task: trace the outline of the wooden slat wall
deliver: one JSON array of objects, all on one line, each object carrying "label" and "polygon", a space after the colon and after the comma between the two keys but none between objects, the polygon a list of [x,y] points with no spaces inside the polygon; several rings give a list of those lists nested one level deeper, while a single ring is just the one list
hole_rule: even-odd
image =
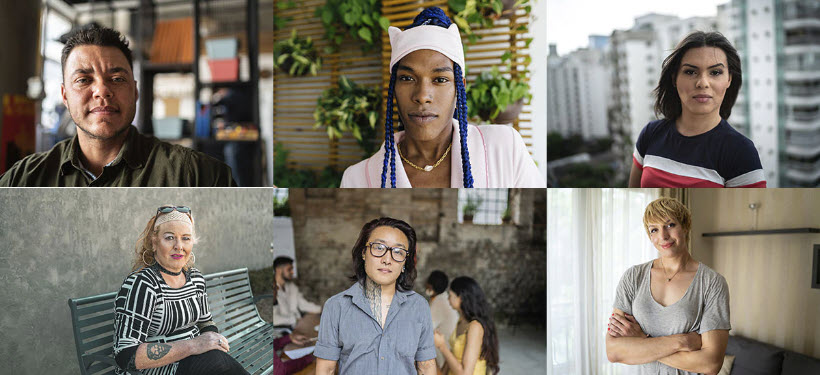
[{"label": "wooden slat wall", "polygon": [[330,55],[324,54],[323,49],[330,44],[324,37],[324,29],[320,19],[314,16],[314,12],[317,7],[324,5],[325,0],[308,0],[300,1],[295,9],[281,10],[275,7],[278,0],[273,3],[278,16],[293,18],[283,29],[274,31],[274,43],[290,37],[292,29],[296,27],[299,37],[310,36],[314,41],[314,45],[323,60],[322,68],[317,76],[292,77],[277,70],[274,74],[274,144],[282,143],[289,152],[288,164],[298,168],[321,169],[329,166],[339,169],[343,169],[363,159],[363,152],[350,133],[345,133],[342,139],[335,141],[329,141],[325,128],[313,129],[314,120],[313,115],[318,98],[325,89],[335,86],[339,76],[344,75],[358,84],[377,87],[381,84],[379,51],[377,47],[366,53],[362,52],[360,43],[347,42],[339,52]]},{"label": "wooden slat wall", "polygon": [[[310,36],[323,59],[323,66],[318,75],[294,78],[278,71],[274,72],[274,142],[283,144],[289,152],[288,165],[308,169],[320,169],[330,166],[341,170],[363,159],[363,152],[350,134],[346,132],[340,141],[330,141],[324,128],[314,129],[313,110],[322,91],[335,85],[339,75],[343,74],[358,84],[382,87],[382,97],[386,97],[389,80],[390,45],[387,32],[381,33],[382,46],[367,53],[362,52],[359,43],[348,43],[344,49],[333,55],[324,55],[322,49],[330,43],[324,39],[324,29],[319,18],[314,16],[314,9],[324,4],[324,0],[302,0],[297,9],[279,10],[274,0],[274,8],[279,16],[293,18],[283,29],[274,32],[274,43],[289,37],[292,29],[296,27],[299,37]],[[476,31],[485,37],[469,47],[465,58],[468,69],[467,82],[472,82],[481,71],[490,69],[497,64],[504,73],[500,58],[507,50],[511,51],[516,62],[509,74],[519,78],[525,68],[523,61],[529,52],[524,46],[524,34],[514,29],[520,24],[529,22],[529,15],[521,8],[512,17],[498,20],[493,28]],[[403,29],[412,23],[412,19],[423,9],[430,6],[438,6],[450,15],[446,0],[382,0],[382,14],[390,20],[390,24]],[[525,105],[521,114],[513,126],[520,131],[528,147],[532,147],[532,112],[529,105]],[[379,138],[372,141],[380,144],[383,139],[383,125],[379,125]],[[378,123],[384,124],[383,114]],[[384,102],[380,113],[384,113]]]}]

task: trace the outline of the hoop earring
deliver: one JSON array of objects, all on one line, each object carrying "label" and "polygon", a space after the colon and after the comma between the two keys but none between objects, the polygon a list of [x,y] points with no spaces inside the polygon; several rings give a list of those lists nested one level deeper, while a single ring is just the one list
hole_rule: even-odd
[{"label": "hoop earring", "polygon": [[145,252],[142,253],[142,258],[143,262],[146,267],[149,266],[151,266],[156,263],[156,259],[154,259],[154,263],[150,264],[149,264],[145,261],[144,256],[147,253]]},{"label": "hoop earring", "polygon": [[196,256],[195,253],[192,252],[191,254],[192,258],[190,259],[189,260],[190,266],[188,266],[189,268],[193,266],[195,263]]}]

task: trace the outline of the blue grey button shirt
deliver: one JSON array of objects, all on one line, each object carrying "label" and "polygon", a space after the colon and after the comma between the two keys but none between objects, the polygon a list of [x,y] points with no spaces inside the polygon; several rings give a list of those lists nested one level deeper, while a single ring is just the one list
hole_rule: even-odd
[{"label": "blue grey button shirt", "polygon": [[316,357],[338,362],[340,374],[385,375],[417,374],[414,363],[434,359],[436,355],[433,337],[432,320],[429,305],[425,299],[413,291],[401,292],[397,290],[389,309],[383,330],[378,323],[372,312],[361,283],[357,282],[347,290],[328,299],[323,308],[317,342],[314,354]]}]

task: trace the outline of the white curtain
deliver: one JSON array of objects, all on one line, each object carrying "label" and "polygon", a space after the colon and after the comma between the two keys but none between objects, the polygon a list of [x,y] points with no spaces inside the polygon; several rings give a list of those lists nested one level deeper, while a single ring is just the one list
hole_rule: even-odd
[{"label": "white curtain", "polygon": [[660,195],[657,189],[548,189],[547,289],[548,374],[629,374],[633,369],[628,366],[612,364],[606,359],[605,340],[608,319],[611,314],[615,291],[621,276],[628,267],[651,260],[657,255],[643,228],[642,217],[646,205]]}]

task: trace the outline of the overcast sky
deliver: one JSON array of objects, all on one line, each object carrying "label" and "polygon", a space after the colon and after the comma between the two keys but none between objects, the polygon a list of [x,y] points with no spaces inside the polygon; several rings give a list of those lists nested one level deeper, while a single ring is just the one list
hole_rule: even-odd
[{"label": "overcast sky", "polygon": [[608,35],[615,29],[627,29],[632,26],[636,17],[649,13],[655,13],[675,15],[684,18],[695,16],[715,16],[717,12],[717,5],[729,2],[729,0],[691,0],[679,1],[657,0],[539,0],[547,2],[547,39],[549,44],[556,43],[559,54],[563,55],[574,50],[588,45],[588,38],[589,34]]}]

